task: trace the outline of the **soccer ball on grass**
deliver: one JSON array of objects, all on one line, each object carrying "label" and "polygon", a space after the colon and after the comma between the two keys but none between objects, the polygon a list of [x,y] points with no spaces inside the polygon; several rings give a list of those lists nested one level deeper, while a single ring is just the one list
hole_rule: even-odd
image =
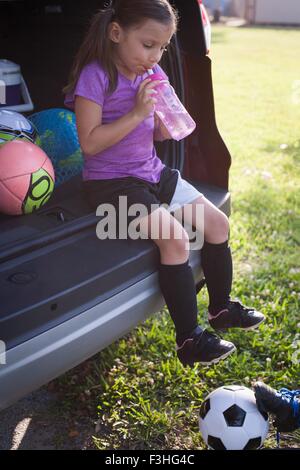
[{"label": "soccer ball on grass", "polygon": [[204,440],[210,449],[219,450],[249,450],[261,448],[267,436],[269,428],[268,416],[261,413],[257,407],[254,392],[245,387],[233,385],[221,387],[211,393],[205,400],[200,408],[199,427],[201,433]]}]

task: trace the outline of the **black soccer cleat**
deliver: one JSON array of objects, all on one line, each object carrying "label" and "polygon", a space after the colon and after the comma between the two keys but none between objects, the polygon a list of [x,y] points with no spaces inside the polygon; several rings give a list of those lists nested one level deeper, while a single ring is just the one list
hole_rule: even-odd
[{"label": "black soccer cleat", "polygon": [[231,354],[236,351],[236,346],[232,343],[224,340],[216,335],[205,330],[201,332],[194,337],[186,339],[181,346],[177,346],[177,355],[180,361],[184,366],[188,365],[192,367],[197,362],[203,365],[217,364],[221,360],[226,358]]},{"label": "black soccer cleat", "polygon": [[217,331],[225,332],[232,328],[239,328],[245,330],[253,330],[259,327],[260,324],[265,321],[265,316],[261,313],[257,311],[252,308],[249,308],[243,305],[237,300],[230,300],[227,308],[221,311],[218,315],[214,317],[209,314],[209,323],[212,328]]},{"label": "black soccer cleat", "polygon": [[271,413],[275,418],[273,423],[279,432],[292,432],[300,427],[300,390],[291,391],[284,388],[278,391],[275,390],[262,382],[256,382],[254,385],[254,391],[258,408],[262,412]]}]

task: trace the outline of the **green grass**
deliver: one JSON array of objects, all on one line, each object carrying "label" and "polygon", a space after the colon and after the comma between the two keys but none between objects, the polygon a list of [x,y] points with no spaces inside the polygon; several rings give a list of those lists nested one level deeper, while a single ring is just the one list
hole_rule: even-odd
[{"label": "green grass", "polygon": [[[243,384],[250,387],[254,380],[261,379],[276,388],[283,387],[300,388],[299,281],[299,207],[300,103],[300,90],[293,90],[294,83],[300,79],[300,30],[273,28],[235,28],[216,27],[212,51],[213,75],[217,120],[220,131],[233,157],[230,186],[232,195],[231,238],[235,273],[232,295],[266,313],[267,321],[257,332],[243,332],[227,335],[237,346],[238,354],[216,366],[184,369],[177,360],[174,345],[174,329],[166,309],[152,317],[129,335],[99,354],[87,363],[59,379],[59,386],[64,393],[63,410],[99,415],[99,432],[95,434],[93,441],[96,449],[201,449],[205,447],[198,430],[198,414],[201,403],[207,394],[218,387],[227,384]],[[202,325],[206,323],[207,293],[205,289],[197,296]],[[300,432],[285,436],[284,447],[300,447]],[[272,427],[265,447],[275,447],[275,432]]]}]

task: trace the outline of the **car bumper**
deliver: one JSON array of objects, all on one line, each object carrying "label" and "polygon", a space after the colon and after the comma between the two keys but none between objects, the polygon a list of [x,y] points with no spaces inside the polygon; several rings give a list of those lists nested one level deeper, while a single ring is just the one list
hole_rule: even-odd
[{"label": "car bumper", "polygon": [[[158,273],[156,272],[100,304],[61,324],[7,351],[5,356],[5,364],[0,365],[0,409],[4,409],[31,392],[83,362],[121,337],[128,333],[151,314],[157,312],[163,308],[165,303],[158,284]],[[203,276],[200,261],[199,251],[191,251],[190,264],[194,272],[195,283],[199,282]]]}]

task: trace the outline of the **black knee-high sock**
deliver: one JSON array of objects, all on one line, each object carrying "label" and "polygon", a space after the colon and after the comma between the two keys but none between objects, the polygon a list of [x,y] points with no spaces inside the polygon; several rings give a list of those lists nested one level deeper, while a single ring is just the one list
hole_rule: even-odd
[{"label": "black knee-high sock", "polygon": [[189,265],[189,260],[185,263],[180,265],[164,265],[160,264],[159,271],[159,284],[167,305],[170,314],[175,326],[177,344],[181,344],[185,339],[189,337],[198,325],[197,316],[198,312],[197,305],[197,300],[195,283],[191,267]]},{"label": "black knee-high sock", "polygon": [[230,295],[232,287],[233,268],[231,251],[227,241],[223,243],[216,245],[205,242],[201,254],[202,266],[206,282],[209,295],[209,311],[212,316],[217,315],[222,310],[226,308],[230,299]]}]

